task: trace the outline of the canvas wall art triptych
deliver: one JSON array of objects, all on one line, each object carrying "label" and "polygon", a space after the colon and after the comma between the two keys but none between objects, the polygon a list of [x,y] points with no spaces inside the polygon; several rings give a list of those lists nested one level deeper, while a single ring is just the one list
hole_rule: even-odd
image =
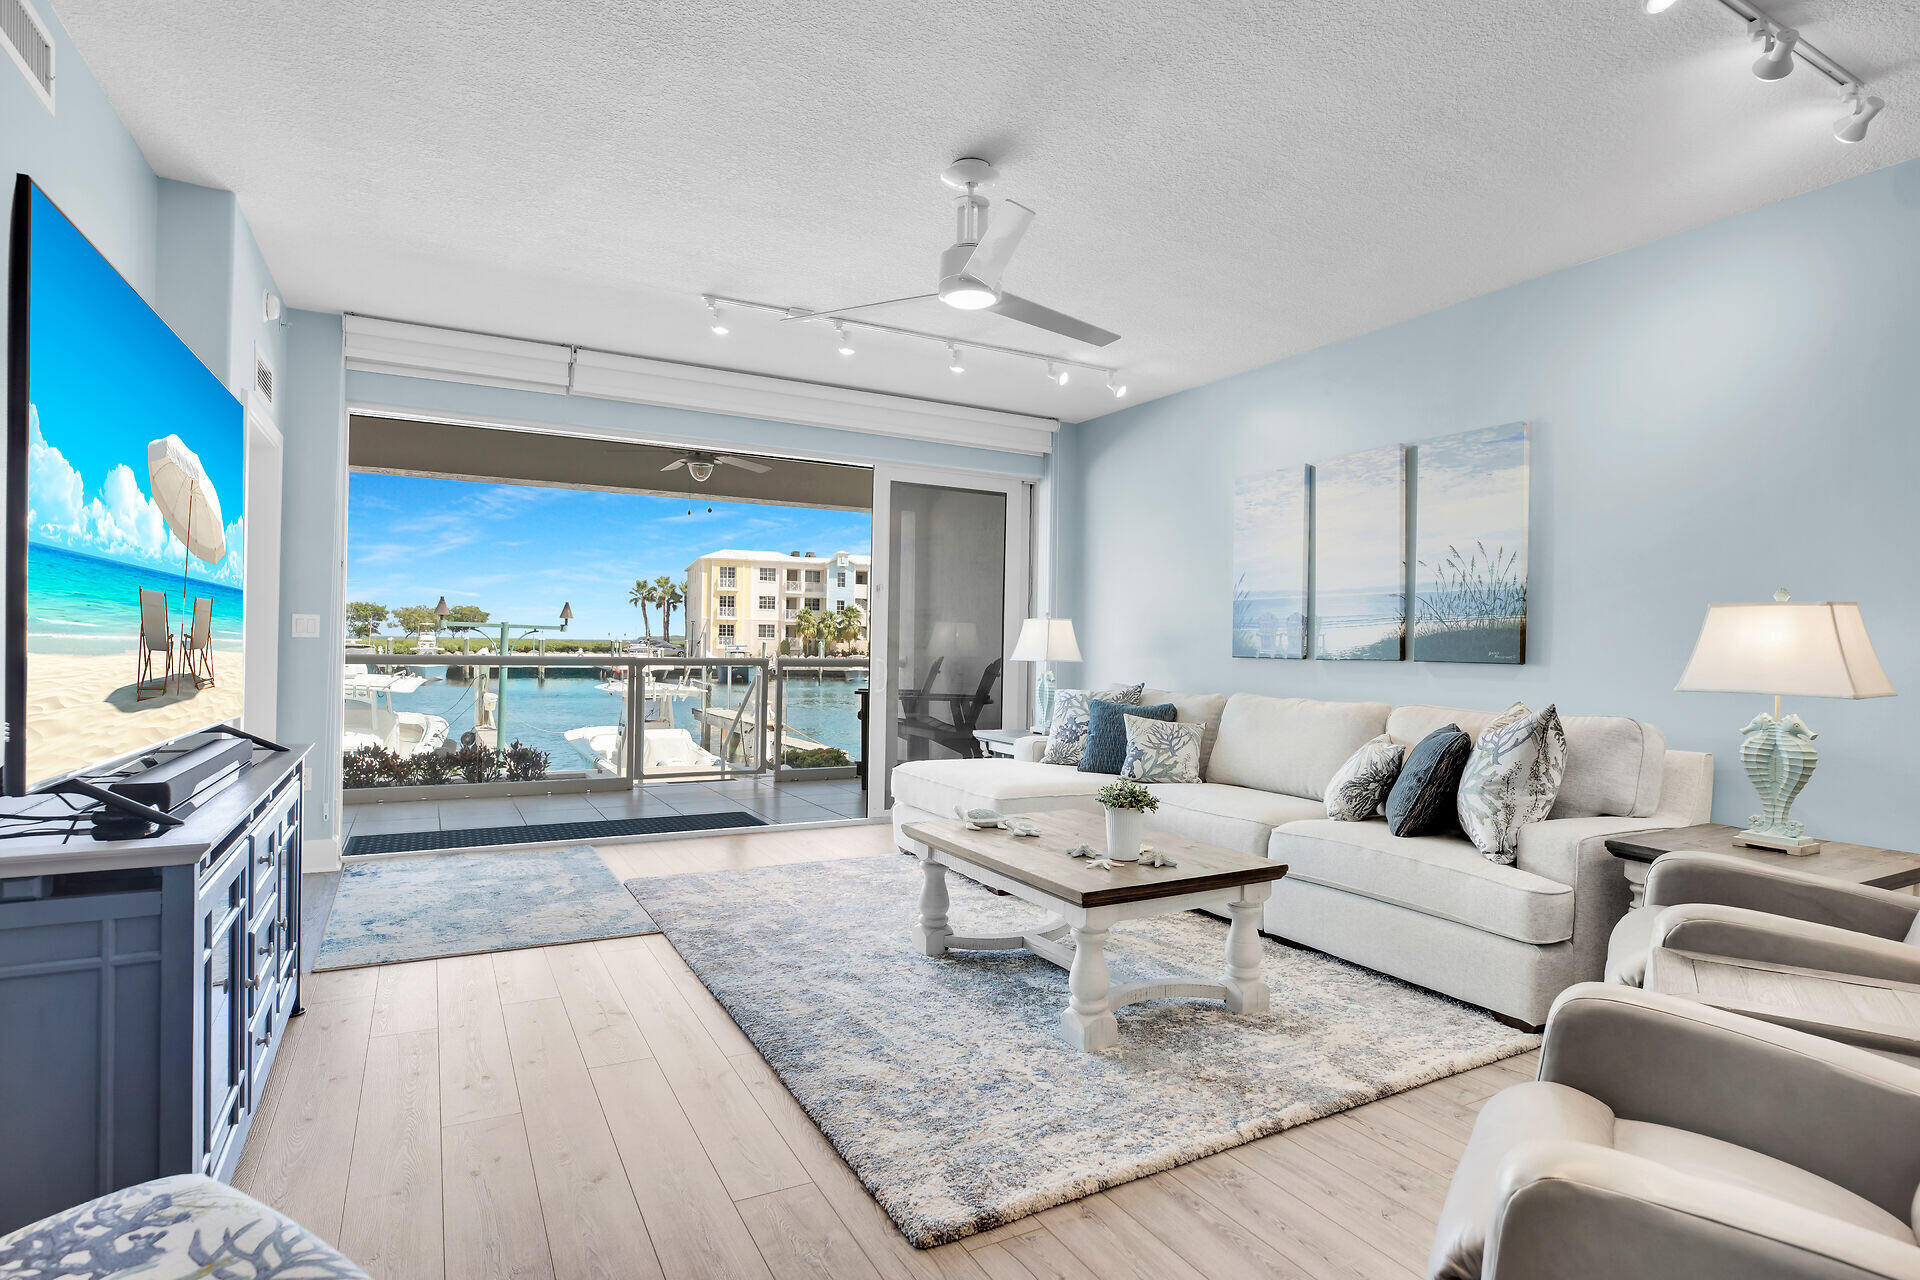
[{"label": "canvas wall art triptych", "polygon": [[1403,445],[1382,446],[1321,461],[1241,476],[1235,481],[1233,655],[1250,658],[1521,663],[1525,658],[1530,433],[1528,423],[1514,423]]}]

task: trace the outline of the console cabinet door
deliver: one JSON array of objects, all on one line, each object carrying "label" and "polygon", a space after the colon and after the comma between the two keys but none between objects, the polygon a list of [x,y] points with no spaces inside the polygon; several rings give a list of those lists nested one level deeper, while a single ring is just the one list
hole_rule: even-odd
[{"label": "console cabinet door", "polygon": [[235,1136],[242,1130],[248,1103],[246,1083],[249,1058],[247,1042],[249,957],[251,942],[246,929],[251,843],[243,838],[202,881],[197,894],[196,936],[199,958],[200,1007],[205,1013],[197,1029],[197,1055],[204,1068],[199,1074],[196,1104],[201,1172],[211,1174],[223,1165]]}]

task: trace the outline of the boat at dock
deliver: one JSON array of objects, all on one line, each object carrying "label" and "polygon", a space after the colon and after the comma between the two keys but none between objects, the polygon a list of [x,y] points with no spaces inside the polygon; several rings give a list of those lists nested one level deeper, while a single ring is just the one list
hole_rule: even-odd
[{"label": "boat at dock", "polygon": [[428,682],[414,673],[376,673],[349,664],[344,671],[345,711],[343,725],[343,749],[348,752],[372,745],[405,757],[425,754],[440,750],[448,738],[449,726],[445,718],[427,713],[394,711],[392,695],[412,693]]}]

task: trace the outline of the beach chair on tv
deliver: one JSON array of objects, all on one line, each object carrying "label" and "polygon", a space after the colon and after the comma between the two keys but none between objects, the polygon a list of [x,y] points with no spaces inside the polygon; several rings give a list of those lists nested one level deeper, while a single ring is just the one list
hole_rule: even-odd
[{"label": "beach chair on tv", "polygon": [[[169,691],[174,668],[174,644],[168,618],[168,598],[165,592],[139,588],[140,627],[139,646],[136,679],[136,701],[163,696]],[[165,665],[156,678],[156,654],[161,655],[159,662]]]},{"label": "beach chair on tv", "polygon": [[212,599],[198,596],[193,603],[193,613],[189,630],[182,639],[182,674],[193,679],[196,689],[212,687],[215,683],[211,645],[211,617]]}]

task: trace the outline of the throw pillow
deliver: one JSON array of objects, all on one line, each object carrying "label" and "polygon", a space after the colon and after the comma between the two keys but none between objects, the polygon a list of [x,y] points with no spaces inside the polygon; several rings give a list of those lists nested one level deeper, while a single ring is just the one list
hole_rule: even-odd
[{"label": "throw pillow", "polygon": [[1339,821],[1363,821],[1374,815],[1384,803],[1400,773],[1406,749],[1382,734],[1361,746],[1338,770],[1327,785],[1325,802],[1328,818]]},{"label": "throw pillow", "polygon": [[1057,690],[1055,698],[1046,748],[1042,758],[1043,763],[1078,766],[1090,726],[1088,706],[1092,699],[1138,705],[1142,685],[1130,688],[1097,692],[1086,690]]},{"label": "throw pillow", "polygon": [[1123,717],[1126,734],[1126,750],[1120,773],[1122,777],[1133,781],[1155,783],[1197,783],[1201,781],[1200,769],[1201,749],[1205,732],[1205,724],[1154,719],[1143,715],[1127,715]]},{"label": "throw pillow", "polygon": [[1521,827],[1545,818],[1555,802],[1565,770],[1567,750],[1565,735],[1554,705],[1536,713],[1516,701],[1483,729],[1462,774],[1457,799],[1457,817],[1467,835],[1488,860],[1505,865],[1513,865]]},{"label": "throw pillow", "polygon": [[1175,706],[1169,703],[1147,707],[1133,706],[1095,698],[1089,704],[1089,731],[1078,768],[1084,772],[1118,774],[1124,760],[1127,740],[1126,719],[1140,715],[1158,721],[1173,721],[1176,715]]},{"label": "throw pillow", "polygon": [[1409,751],[1398,778],[1392,786],[1385,805],[1389,830],[1394,836],[1406,837],[1444,833],[1452,824],[1459,781],[1472,748],[1472,738],[1453,724],[1448,724],[1428,734]]}]

